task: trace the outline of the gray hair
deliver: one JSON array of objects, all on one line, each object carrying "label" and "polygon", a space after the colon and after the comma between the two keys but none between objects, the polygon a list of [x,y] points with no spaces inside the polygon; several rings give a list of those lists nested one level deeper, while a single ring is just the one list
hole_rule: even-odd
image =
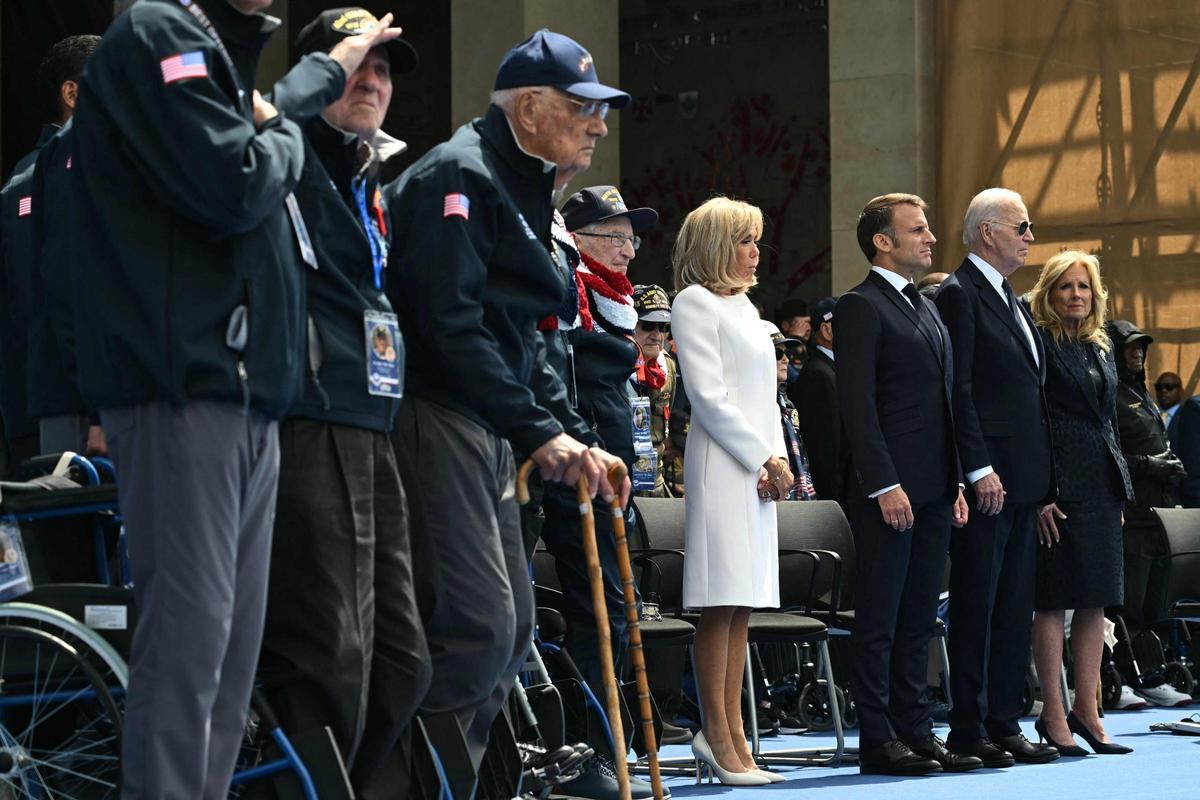
[{"label": "gray hair", "polygon": [[1008,189],[996,187],[983,190],[974,196],[970,202],[964,218],[963,229],[963,243],[970,247],[974,247],[980,240],[980,234],[979,227],[983,222],[995,219],[1005,204],[1012,203],[1024,204],[1020,194]]},{"label": "gray hair", "polygon": [[490,103],[499,107],[508,115],[515,113],[516,109],[515,105],[518,98],[522,92],[537,89],[548,89],[548,86],[524,86],[501,89],[492,91],[490,95]]}]

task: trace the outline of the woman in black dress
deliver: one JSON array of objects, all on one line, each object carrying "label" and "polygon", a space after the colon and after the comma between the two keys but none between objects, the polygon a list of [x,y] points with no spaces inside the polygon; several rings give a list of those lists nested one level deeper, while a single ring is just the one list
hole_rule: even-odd
[{"label": "woman in black dress", "polygon": [[[1031,310],[1045,344],[1046,362],[1045,392],[1050,417],[1058,492],[1057,502],[1043,508],[1038,515],[1039,548],[1033,642],[1035,661],[1043,694],[1043,712],[1036,725],[1038,733],[1066,755],[1084,755],[1070,734],[1077,733],[1098,753],[1130,752],[1108,740],[1097,710],[1097,689],[1103,649],[1104,607],[1123,603],[1122,508],[1133,493],[1117,437],[1115,400],[1117,380],[1110,342],[1104,328],[1107,293],[1100,279],[1098,259],[1080,251],[1066,251],[1049,258],[1032,293]],[[1065,609],[1074,609],[1071,636],[1076,692],[1073,710],[1064,715],[1060,686]]]}]

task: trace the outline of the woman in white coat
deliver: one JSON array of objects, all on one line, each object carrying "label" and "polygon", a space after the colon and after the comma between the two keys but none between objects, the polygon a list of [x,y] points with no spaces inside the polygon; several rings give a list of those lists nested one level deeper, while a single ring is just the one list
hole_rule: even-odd
[{"label": "woman in white coat", "polygon": [[741,693],[750,609],[779,606],[776,512],[772,500],[785,495],[792,483],[775,400],[777,387],[773,346],[745,292],[755,285],[763,214],[755,206],[718,196],[689,213],[674,244],[673,263],[678,294],[672,306],[672,328],[692,415],[685,460],[686,520],[683,603],[703,609],[695,640],[695,659],[704,727],[693,741],[693,751],[725,784],[760,785],[783,778],[757,769],[742,728]]}]

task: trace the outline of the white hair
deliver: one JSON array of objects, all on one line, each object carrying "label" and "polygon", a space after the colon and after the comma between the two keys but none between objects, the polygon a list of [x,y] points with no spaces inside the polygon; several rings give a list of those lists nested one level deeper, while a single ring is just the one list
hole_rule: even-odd
[{"label": "white hair", "polygon": [[1012,203],[1024,205],[1022,197],[1019,193],[1005,188],[994,187],[983,190],[974,196],[970,202],[964,218],[963,237],[963,243],[972,248],[980,242],[980,226],[983,222],[996,219],[1004,205]]},{"label": "white hair", "polygon": [[490,95],[490,103],[499,107],[508,115],[514,114],[516,110],[515,104],[521,93],[526,91],[552,88],[547,86],[524,86],[493,90]]}]

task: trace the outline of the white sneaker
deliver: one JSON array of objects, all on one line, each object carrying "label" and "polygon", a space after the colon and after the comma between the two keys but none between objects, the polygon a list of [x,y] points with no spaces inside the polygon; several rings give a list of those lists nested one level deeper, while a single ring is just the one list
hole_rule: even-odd
[{"label": "white sneaker", "polygon": [[1176,690],[1167,683],[1153,688],[1135,690],[1137,694],[1153,705],[1167,707],[1177,707],[1188,706],[1193,702],[1191,697]]},{"label": "white sneaker", "polygon": [[1134,691],[1129,685],[1122,685],[1121,689],[1121,693],[1115,705],[1115,710],[1135,710],[1147,707],[1147,701],[1134,692]]}]

